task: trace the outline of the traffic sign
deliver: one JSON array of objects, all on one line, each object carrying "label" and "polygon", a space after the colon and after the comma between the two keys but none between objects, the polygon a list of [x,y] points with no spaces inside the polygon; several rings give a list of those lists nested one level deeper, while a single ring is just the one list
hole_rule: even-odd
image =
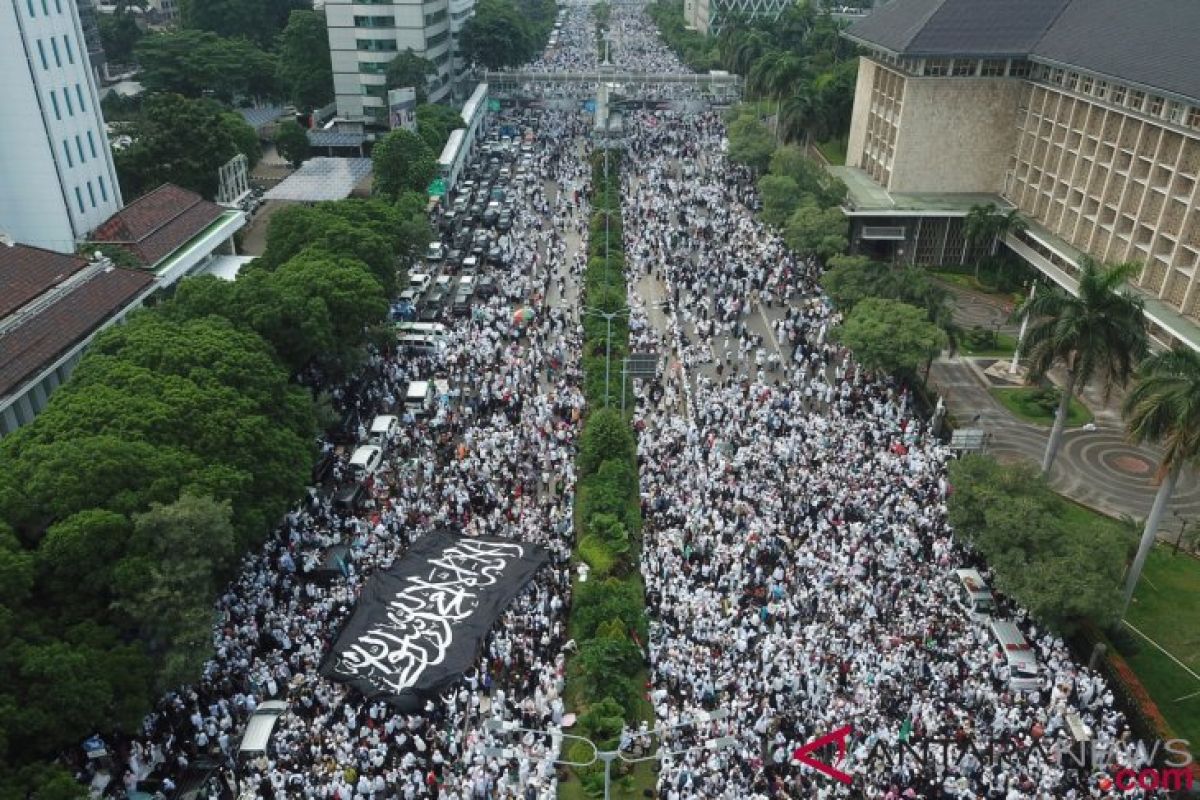
[{"label": "traffic sign", "polygon": [[432,197],[443,197],[446,193],[446,188],[445,179],[438,177],[432,180],[428,188],[428,194]]},{"label": "traffic sign", "polygon": [[488,101],[488,112],[496,112],[500,111],[501,107],[500,101],[495,98],[490,98]]}]

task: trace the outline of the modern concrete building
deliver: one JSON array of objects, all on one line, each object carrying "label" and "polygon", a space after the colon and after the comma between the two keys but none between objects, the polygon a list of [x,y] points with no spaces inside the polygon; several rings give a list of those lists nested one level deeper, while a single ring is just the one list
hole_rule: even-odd
[{"label": "modern concrete building", "polygon": [[12,0],[0,3],[0,103],[5,124],[0,141],[0,232],[10,240],[65,253],[75,252],[77,242],[121,207],[121,194],[106,133],[87,45],[75,0]]},{"label": "modern concrete building", "polygon": [[394,2],[390,0],[326,0],[325,8],[331,54],[338,117],[386,127],[388,119],[387,92],[385,73],[388,63],[399,54],[409,49],[432,62],[437,68],[436,74],[429,76],[427,87],[430,101],[441,101],[452,89],[451,20],[451,0],[430,0],[426,2]]},{"label": "modern concrete building", "polygon": [[861,59],[845,168],[832,168],[851,189],[846,205],[854,250],[926,265],[968,262],[963,220],[972,204],[993,202],[1002,209],[1018,208],[1029,229],[1006,237],[1007,246],[1058,284],[1072,290],[1080,257],[1087,255],[1104,262],[1138,262],[1142,270],[1133,288],[1145,296],[1153,337],[1164,346],[1180,340],[1200,349],[1200,73],[1194,38],[1200,27],[1200,3],[1182,0],[894,0],[848,28],[846,36],[868,50]]},{"label": "modern concrete building", "polygon": [[466,80],[468,71],[471,65],[464,55],[461,50],[460,35],[466,23],[474,14],[475,0],[450,0],[449,5],[451,41],[451,78],[456,101],[464,97],[471,86]]},{"label": "modern concrete building", "polygon": [[763,17],[774,20],[796,0],[685,0],[684,11],[685,24],[690,28],[705,34],[718,35],[725,20],[732,14],[755,19]]}]

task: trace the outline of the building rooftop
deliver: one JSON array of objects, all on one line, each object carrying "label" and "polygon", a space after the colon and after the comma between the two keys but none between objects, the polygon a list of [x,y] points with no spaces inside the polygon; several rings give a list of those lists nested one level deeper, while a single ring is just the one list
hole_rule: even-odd
[{"label": "building rooftop", "polygon": [[[62,355],[91,336],[103,323],[122,312],[155,281],[154,276],[146,272],[116,268],[88,267],[93,274],[82,275],[75,285],[56,290],[57,283],[49,284],[31,300],[46,295],[48,304],[23,319],[0,321],[10,324],[0,332],[0,397],[11,394],[51,365]],[[0,296],[8,296],[7,271],[0,278]]]},{"label": "building rooftop", "polygon": [[884,216],[906,213],[912,216],[965,216],[973,206],[993,204],[1002,209],[1012,208],[1011,204],[998,195],[982,193],[892,193],[880,186],[863,170],[855,167],[831,166],[826,171],[845,182],[848,190],[846,202],[843,207],[848,216]]},{"label": "building rooftop", "polygon": [[165,184],[126,206],[103,223],[92,233],[91,241],[119,245],[133,254],[143,266],[152,267],[198,235],[221,217],[225,210],[195,193],[171,184]]},{"label": "building rooftop", "polygon": [[906,56],[1026,56],[1070,0],[893,0],[877,7],[868,16],[852,24],[847,32],[850,37]]},{"label": "building rooftop", "polygon": [[907,57],[1023,57],[1066,65],[1193,99],[1200,99],[1200,61],[1195,52],[1195,32],[1200,29],[1200,4],[1194,0],[958,0],[891,0],[849,27],[845,33],[851,39]]},{"label": "building rooftop", "polygon": [[1200,59],[1196,47],[1196,36],[1200,29],[1200,2],[1187,0],[1072,0],[1033,49],[1035,59],[1055,62],[1173,93],[1189,99],[1200,100]]},{"label": "building rooftop", "polygon": [[0,245],[0,320],[61,283],[85,267],[88,262],[84,258],[24,245]]}]

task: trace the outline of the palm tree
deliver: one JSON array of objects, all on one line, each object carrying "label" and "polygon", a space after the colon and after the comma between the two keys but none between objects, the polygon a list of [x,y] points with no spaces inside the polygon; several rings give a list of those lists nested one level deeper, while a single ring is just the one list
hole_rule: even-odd
[{"label": "palm tree", "polygon": [[1173,494],[1182,466],[1200,457],[1200,353],[1179,346],[1173,350],[1149,356],[1140,366],[1138,379],[1123,406],[1129,438],[1136,443],[1153,442],[1163,445],[1164,451],[1156,477],[1159,484],[1150,514],[1145,523],[1137,553],[1127,575],[1121,612],[1123,617],[1128,608],[1167,505]]},{"label": "palm tree", "polygon": [[[990,242],[989,257],[995,257],[1000,242],[1010,233],[1025,230],[1028,226],[1027,221],[1020,216],[1018,209],[1013,208],[1006,212],[1001,212],[994,203],[972,205],[964,220],[965,236],[963,259],[965,261],[968,249],[973,249],[982,242]],[[975,279],[978,283],[981,260],[976,260]]]},{"label": "palm tree", "polygon": [[1015,312],[1016,319],[1030,318],[1031,325],[1024,339],[1031,381],[1042,381],[1052,367],[1061,363],[1066,372],[1062,393],[1042,465],[1043,474],[1049,474],[1060,447],[1071,400],[1076,390],[1098,377],[1103,380],[1106,400],[1115,385],[1124,385],[1134,370],[1134,365],[1148,352],[1148,339],[1142,301],[1121,288],[1126,281],[1139,272],[1139,265],[1128,263],[1106,267],[1085,256],[1081,261],[1076,296],[1056,287],[1024,301]]}]

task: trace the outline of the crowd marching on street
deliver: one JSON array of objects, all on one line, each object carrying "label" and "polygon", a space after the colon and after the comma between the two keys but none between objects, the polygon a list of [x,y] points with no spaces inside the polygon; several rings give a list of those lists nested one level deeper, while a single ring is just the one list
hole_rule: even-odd
[{"label": "crowd marching on street", "polygon": [[[659,382],[635,387],[645,542],[640,556],[653,632],[646,651],[655,721],[627,732],[626,743],[654,738],[651,726],[673,726],[660,744],[683,754],[662,762],[656,796],[663,800],[794,798],[1054,800],[1152,795],[1104,789],[1102,778],[1055,763],[1071,742],[1065,718],[1076,713],[1114,764],[1135,764],[1139,752],[1104,680],[1072,660],[1062,640],[1011,608],[1044,669],[1038,690],[1014,691],[1000,646],[951,601],[951,570],[976,563],[946,525],[946,451],[913,412],[905,386],[864,371],[827,335],[838,319],[816,284],[822,265],[796,256],[752,214],[753,176],[723,156],[724,126],[718,113],[641,112],[624,118],[623,209],[633,345],[666,353]],[[577,291],[587,250],[588,115],[538,110],[533,117],[537,179],[515,189],[513,231],[501,242],[511,266],[497,276],[501,291],[467,319],[448,321],[446,341],[435,353],[373,352],[362,378],[332,390],[335,407],[366,426],[377,413],[403,418],[362,510],[339,510],[327,492],[315,490],[293,510],[218,601],[213,656],[197,684],[166,695],[138,738],[112,744],[119,764],[109,795],[157,770],[166,796],[190,763],[207,754],[230,764],[246,720],[264,700],[288,701],[267,753],[236,766],[237,794],[247,800],[554,799],[558,737],[525,736],[511,761],[484,754],[498,740],[485,723],[498,718],[540,729],[561,729],[570,591],[575,442],[583,414]],[[445,529],[543,544],[552,559],[493,627],[477,664],[460,684],[410,715],[368,701],[317,672],[366,581],[398,560],[417,537]],[[630,71],[683,73],[641,9],[612,7],[613,62]],[[533,71],[594,70],[599,58],[590,8],[570,4],[556,46],[528,67]],[[856,778],[850,787],[796,762],[797,747],[847,724],[855,731],[838,767]],[[899,745],[925,737],[954,741],[945,770],[923,770]],[[309,576],[333,545],[350,546],[349,575],[328,585]],[[417,414],[403,407],[407,382],[438,379],[450,388]],[[351,449],[323,443],[341,477]],[[695,728],[679,724],[720,708],[728,715]],[[698,746],[709,737],[732,737],[736,743],[716,751]],[[696,97],[694,86],[657,88],[663,96]],[[985,764],[962,744],[1004,754]],[[648,284],[665,303],[643,295]]]}]

